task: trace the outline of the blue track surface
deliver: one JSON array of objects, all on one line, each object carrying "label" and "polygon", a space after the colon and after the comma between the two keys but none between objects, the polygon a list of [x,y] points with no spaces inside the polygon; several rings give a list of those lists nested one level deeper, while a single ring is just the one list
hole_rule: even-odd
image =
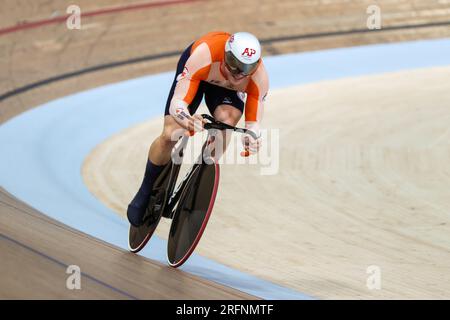
[{"label": "blue track surface", "polygon": [[[55,100],[17,116],[0,127],[0,185],[12,194],[42,212],[72,227],[127,250],[128,223],[97,200],[87,189],[82,180],[81,167],[85,158],[93,148],[114,134],[151,118],[162,115],[166,98],[173,77],[173,73],[163,73],[105,86]],[[271,89],[325,80],[395,71],[408,69],[450,65],[450,40],[433,40],[384,45],[376,45],[279,56],[266,58],[265,63],[270,76]],[[182,268],[183,270],[265,299],[309,299],[310,297],[298,292],[232,269],[195,254]],[[154,236],[141,255],[166,263],[166,242]]]}]

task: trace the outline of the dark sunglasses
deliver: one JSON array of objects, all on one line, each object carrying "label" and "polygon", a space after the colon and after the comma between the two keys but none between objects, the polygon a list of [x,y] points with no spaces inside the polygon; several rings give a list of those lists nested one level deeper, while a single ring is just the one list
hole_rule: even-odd
[{"label": "dark sunglasses", "polygon": [[225,64],[228,70],[234,75],[238,75],[247,76],[253,73],[256,69],[259,63],[259,60],[252,64],[245,64],[238,60],[234,56],[231,52],[226,52],[225,55]]}]

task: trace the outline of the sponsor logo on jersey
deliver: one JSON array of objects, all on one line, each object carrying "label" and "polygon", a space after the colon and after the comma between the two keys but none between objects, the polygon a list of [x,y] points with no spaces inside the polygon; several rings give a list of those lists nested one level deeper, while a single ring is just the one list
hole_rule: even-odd
[{"label": "sponsor logo on jersey", "polygon": [[183,72],[178,75],[176,80],[177,82],[183,79],[187,76],[189,75],[189,71],[187,67],[184,67]]},{"label": "sponsor logo on jersey", "polygon": [[231,98],[227,97],[224,98],[222,103],[227,104],[231,104],[232,102]]},{"label": "sponsor logo on jersey", "polygon": [[183,108],[177,108],[175,111],[176,115],[179,119],[183,120],[189,116],[185,113]]},{"label": "sponsor logo on jersey", "polygon": [[237,95],[241,101],[245,102],[246,98],[246,93],[244,92],[237,92]]},{"label": "sponsor logo on jersey", "polygon": [[175,112],[177,113],[175,114],[182,116],[186,116],[186,113],[185,113],[183,108],[177,108]]}]

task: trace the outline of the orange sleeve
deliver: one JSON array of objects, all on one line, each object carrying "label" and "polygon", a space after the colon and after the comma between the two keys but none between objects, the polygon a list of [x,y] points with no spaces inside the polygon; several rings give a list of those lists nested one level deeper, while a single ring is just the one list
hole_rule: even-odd
[{"label": "orange sleeve", "polygon": [[208,44],[204,43],[197,46],[192,52],[185,65],[183,72],[177,76],[175,89],[170,108],[173,111],[180,107],[186,107],[192,102],[199,88],[200,81],[207,79],[211,68],[211,56]]},{"label": "orange sleeve", "polygon": [[247,97],[245,108],[245,121],[248,122],[257,122],[258,116],[257,118],[259,104],[258,95],[250,94],[248,94]]},{"label": "orange sleeve", "polygon": [[193,75],[191,77],[189,81],[188,88],[187,92],[183,99],[188,105],[192,102],[198,90],[199,85],[201,81],[207,79],[210,69],[210,65],[199,70]]},{"label": "orange sleeve", "polygon": [[267,73],[263,64],[261,63],[257,70],[250,80],[248,85],[246,89],[247,97],[245,108],[245,122],[252,123],[258,123],[262,120],[263,108],[264,102],[268,92],[268,77]]}]

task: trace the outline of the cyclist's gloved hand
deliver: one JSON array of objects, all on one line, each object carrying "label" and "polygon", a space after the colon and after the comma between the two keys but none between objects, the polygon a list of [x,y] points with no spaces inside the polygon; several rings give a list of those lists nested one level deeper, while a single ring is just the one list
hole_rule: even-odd
[{"label": "cyclist's gloved hand", "polygon": [[185,127],[187,130],[185,134],[188,136],[192,136],[197,132],[204,130],[203,126],[206,121],[201,116],[201,115],[196,114],[198,115],[194,115],[188,119],[187,120],[187,124]]},{"label": "cyclist's gloved hand", "polygon": [[187,135],[192,135],[196,132],[203,130],[203,125],[206,121],[199,114],[195,114],[191,116],[187,107],[186,103],[180,102],[176,104],[171,105],[170,109],[170,113],[174,118],[181,126],[187,130]]},{"label": "cyclist's gloved hand", "polygon": [[250,124],[246,123],[246,129],[253,131],[258,137],[257,139],[256,139],[249,134],[243,134],[241,139],[243,144],[244,148],[245,151],[250,153],[251,154],[255,154],[258,152],[261,145],[261,135],[258,126],[255,124]]},{"label": "cyclist's gloved hand", "polygon": [[206,121],[200,114],[194,114],[189,120],[189,128],[187,128],[191,131],[194,130],[195,132],[204,130],[203,129],[203,126]]}]

